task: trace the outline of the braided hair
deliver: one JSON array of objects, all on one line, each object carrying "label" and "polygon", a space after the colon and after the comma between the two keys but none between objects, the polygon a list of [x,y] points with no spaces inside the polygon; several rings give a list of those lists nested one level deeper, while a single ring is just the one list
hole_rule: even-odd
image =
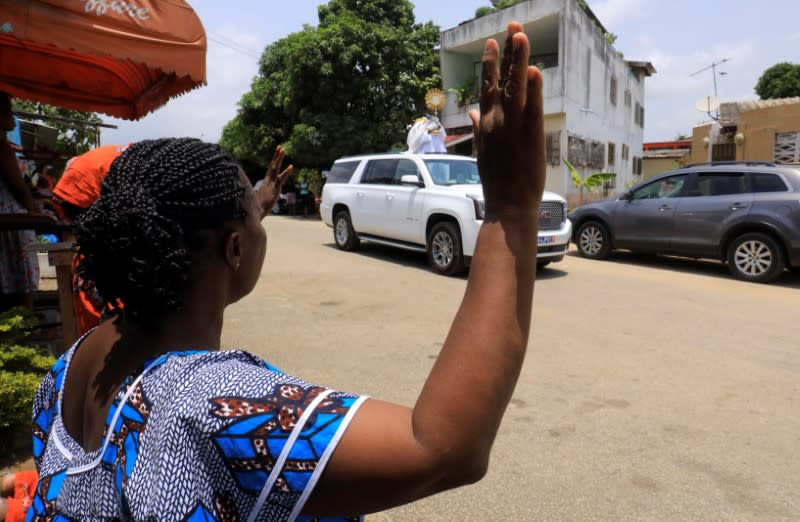
[{"label": "braided hair", "polygon": [[232,157],[215,145],[188,138],[175,138],[142,141],[131,146],[114,160],[102,185],[100,198],[73,223],[80,258],[79,275],[94,284],[105,301],[112,304],[123,302],[125,317],[145,324],[167,312],[181,309],[180,295],[189,278],[192,253],[200,244],[198,230],[219,228],[227,222],[243,219],[246,214],[242,206],[244,190],[239,178],[240,167]]}]

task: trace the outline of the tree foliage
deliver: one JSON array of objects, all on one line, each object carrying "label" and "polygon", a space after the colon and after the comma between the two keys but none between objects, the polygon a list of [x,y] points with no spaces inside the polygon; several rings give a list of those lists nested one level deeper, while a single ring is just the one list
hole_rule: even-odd
[{"label": "tree foliage", "polygon": [[96,114],[84,112],[47,105],[24,100],[14,99],[13,104],[13,109],[49,116],[53,116],[75,120],[80,123],[66,123],[43,120],[30,119],[58,129],[58,138],[56,150],[61,159],[55,161],[56,165],[61,164],[71,157],[84,153],[94,146],[97,141],[98,129],[92,124],[103,122]]},{"label": "tree foliage", "polygon": [[237,116],[225,126],[220,144],[241,160],[245,168],[264,168],[278,144],[284,145],[291,160],[299,167],[326,168],[337,158],[346,155],[387,150],[394,143],[404,140],[408,125],[425,111],[424,96],[429,89],[440,85],[438,55],[434,49],[438,42],[439,28],[431,22],[420,24],[415,23],[412,3],[407,0],[332,0],[318,8],[319,23],[317,27],[308,26],[268,46],[261,56],[258,74],[247,93],[240,100]]},{"label": "tree foliage", "polygon": [[763,99],[769,99],[784,98],[800,96],[800,64],[795,64],[784,62],[776,64],[765,70],[759,79],[755,87],[755,92]]}]

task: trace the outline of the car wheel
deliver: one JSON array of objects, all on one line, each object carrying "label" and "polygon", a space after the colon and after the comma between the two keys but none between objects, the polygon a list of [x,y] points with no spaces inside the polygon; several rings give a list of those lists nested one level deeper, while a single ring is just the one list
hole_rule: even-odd
[{"label": "car wheel", "polygon": [[780,276],[785,267],[783,257],[779,246],[775,239],[765,234],[759,233],[747,233],[737,238],[729,247],[727,258],[729,269],[736,278],[752,282],[761,283],[769,282]]},{"label": "car wheel", "polygon": [[449,222],[443,222],[434,226],[428,236],[427,245],[427,250],[429,262],[432,268],[438,273],[451,276],[461,274],[465,267],[460,235],[457,225]]},{"label": "car wheel", "polygon": [[542,270],[550,264],[550,261],[538,261],[537,264],[537,272]]},{"label": "car wheel", "polygon": [[577,235],[577,246],[579,254],[583,257],[591,259],[602,259],[608,256],[611,250],[610,237],[606,227],[598,221],[588,221],[580,226]]},{"label": "car wheel", "polygon": [[352,226],[350,216],[348,211],[344,210],[338,212],[335,217],[333,229],[334,239],[337,248],[347,251],[351,251],[356,249],[360,243],[360,241],[355,232]]}]

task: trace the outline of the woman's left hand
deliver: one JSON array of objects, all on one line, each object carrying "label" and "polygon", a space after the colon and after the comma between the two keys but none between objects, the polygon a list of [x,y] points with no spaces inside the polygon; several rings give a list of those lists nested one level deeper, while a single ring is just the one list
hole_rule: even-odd
[{"label": "woman's left hand", "polygon": [[280,171],[285,155],[285,151],[282,146],[278,146],[271,162],[267,170],[263,181],[257,193],[257,197],[260,205],[262,219],[268,215],[278,200],[280,195],[282,186],[293,170],[293,166],[289,165],[286,169]]}]

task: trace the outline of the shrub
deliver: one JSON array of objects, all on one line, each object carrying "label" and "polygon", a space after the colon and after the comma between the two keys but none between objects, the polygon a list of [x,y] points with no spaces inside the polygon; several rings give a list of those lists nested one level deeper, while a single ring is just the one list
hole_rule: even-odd
[{"label": "shrub", "polygon": [[13,451],[14,442],[30,431],[33,398],[41,379],[55,362],[54,358],[44,349],[22,344],[30,331],[36,327],[37,322],[25,308],[15,308],[0,314],[0,441],[0,454],[7,454]]}]

